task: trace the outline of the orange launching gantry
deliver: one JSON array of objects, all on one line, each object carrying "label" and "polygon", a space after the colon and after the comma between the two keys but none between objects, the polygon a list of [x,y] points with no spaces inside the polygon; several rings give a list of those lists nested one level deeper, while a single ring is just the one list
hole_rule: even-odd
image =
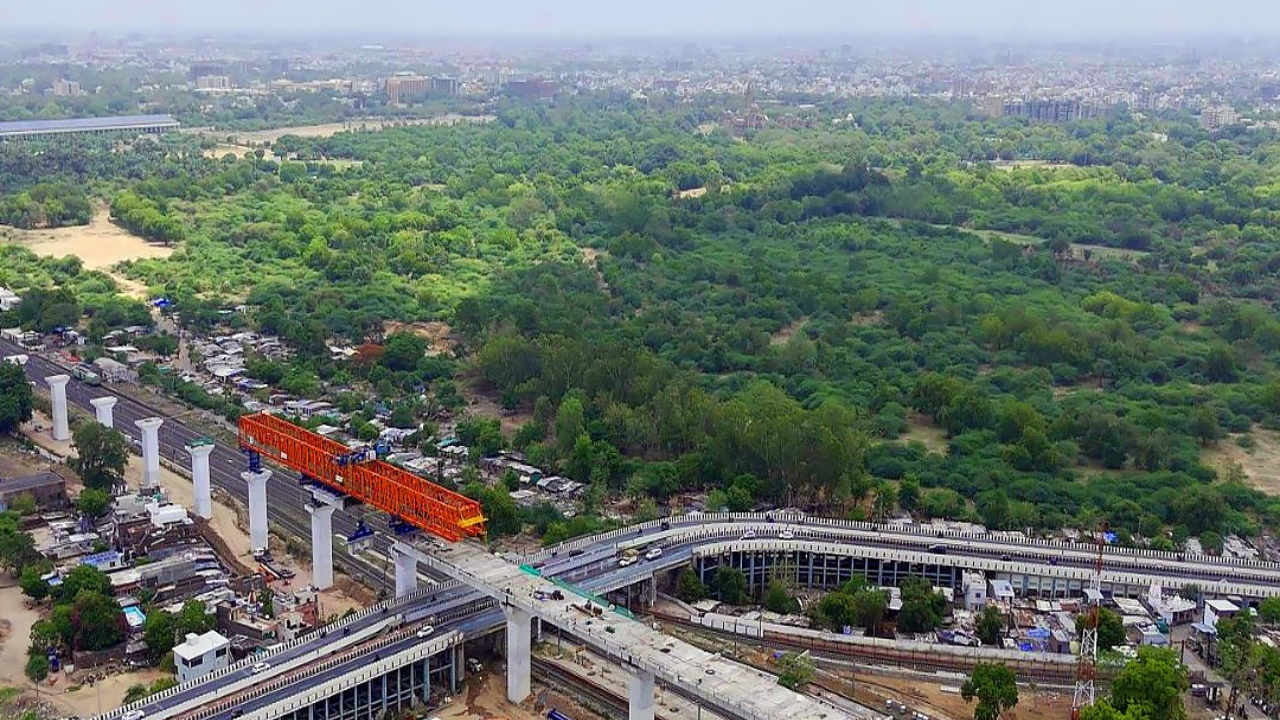
[{"label": "orange launching gantry", "polygon": [[248,452],[258,454],[299,472],[307,479],[383,511],[404,522],[448,541],[459,541],[466,537],[483,535],[485,519],[478,502],[429,482],[409,472],[371,456],[372,452],[354,451],[346,446],[266,413],[243,415],[239,420],[239,446]]}]

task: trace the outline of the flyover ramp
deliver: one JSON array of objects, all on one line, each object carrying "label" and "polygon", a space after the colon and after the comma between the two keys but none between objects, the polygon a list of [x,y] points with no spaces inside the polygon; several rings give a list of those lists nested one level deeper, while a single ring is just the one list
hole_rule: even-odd
[{"label": "flyover ramp", "polygon": [[[678,689],[725,715],[744,720],[838,720],[844,718],[876,719],[882,716],[868,709],[856,716],[831,704],[778,686],[774,676],[739,664],[674,639],[614,609],[601,607],[593,594],[565,592],[565,583],[553,583],[530,568],[522,568],[471,543],[453,544],[447,558],[423,551],[418,560],[498,600],[508,618],[508,634],[528,627],[528,618],[538,617],[622,665],[645,682],[651,694],[654,679]],[[526,653],[526,658],[508,657],[508,671],[528,673],[528,638],[514,640],[508,638],[509,652]],[[632,700],[633,718],[638,694],[633,685]]]}]

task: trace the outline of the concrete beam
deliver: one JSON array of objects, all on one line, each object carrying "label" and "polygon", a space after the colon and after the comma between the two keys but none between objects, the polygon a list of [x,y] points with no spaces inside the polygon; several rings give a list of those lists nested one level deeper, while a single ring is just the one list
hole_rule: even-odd
[{"label": "concrete beam", "polygon": [[248,483],[248,503],[251,547],[254,550],[266,550],[268,545],[267,495],[266,484],[272,474],[271,470],[264,469],[257,473],[248,471],[242,472],[241,477]]},{"label": "concrete beam", "polygon": [[91,399],[90,402],[94,408],[97,422],[108,428],[113,428],[113,408],[118,403],[118,398],[114,396],[104,396]]},{"label": "concrete beam", "polygon": [[159,487],[161,478],[160,457],[160,450],[158,433],[159,429],[164,422],[162,418],[152,417],[138,420],[134,422],[141,432],[141,441],[144,464],[142,483],[143,488],[151,489]]},{"label": "concrete beam", "polygon": [[52,420],[51,437],[58,441],[65,441],[71,438],[69,427],[66,387],[70,380],[70,376],[63,374],[45,377],[50,388],[52,409]]}]

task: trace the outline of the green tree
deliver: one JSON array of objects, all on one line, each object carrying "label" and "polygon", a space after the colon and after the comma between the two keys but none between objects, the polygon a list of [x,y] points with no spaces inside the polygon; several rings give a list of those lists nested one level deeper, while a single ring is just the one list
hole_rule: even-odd
[{"label": "green tree", "polygon": [[57,627],[52,620],[38,620],[32,626],[30,636],[29,654],[46,654],[49,649],[59,647],[62,643],[62,637]]},{"label": "green tree", "polygon": [[1176,651],[1170,648],[1140,647],[1136,658],[1130,661],[1115,677],[1112,682],[1110,703],[1117,711],[1136,717],[1144,717],[1153,720],[1185,720],[1187,714],[1182,701],[1182,694],[1189,686],[1187,670],[1179,660]]},{"label": "green tree", "polygon": [[801,691],[813,680],[815,672],[814,662],[807,653],[786,652],[779,660],[778,665],[779,675],[778,684],[795,691]]},{"label": "green tree", "polygon": [[1280,624],[1280,597],[1270,597],[1261,601],[1258,611],[1258,615],[1263,622],[1270,625]]},{"label": "green tree", "polygon": [[977,507],[987,528],[993,530],[1003,530],[1008,526],[1011,508],[1007,493],[1002,489],[982,493],[977,500]]},{"label": "green tree", "polygon": [[[1107,608],[1099,608],[1098,645],[1099,650],[1107,650],[1124,644],[1127,639],[1122,617],[1117,613]],[[1077,635],[1081,634],[1087,623],[1087,616],[1082,614],[1076,617]]]},{"label": "green tree", "polygon": [[30,565],[22,569],[20,580],[20,586],[24,594],[38,602],[42,600],[50,594],[50,586],[41,576],[42,574],[39,567],[35,565]]},{"label": "green tree", "polygon": [[73,648],[75,640],[75,627],[73,619],[73,608],[71,604],[61,604],[55,606],[50,613],[49,623],[56,632],[59,639],[58,644],[67,648]]},{"label": "green tree", "polygon": [[1132,708],[1130,712],[1123,713],[1116,709],[1107,698],[1101,698],[1093,705],[1082,708],[1080,712],[1080,720],[1145,720],[1145,716],[1140,714],[1137,708]]},{"label": "green tree", "polygon": [[579,436],[583,433],[585,412],[582,400],[576,395],[570,395],[564,399],[556,413],[555,426],[557,449],[562,457],[569,457]]},{"label": "green tree", "polygon": [[44,681],[48,677],[50,670],[50,666],[47,655],[42,654],[33,654],[29,656],[24,670],[25,676],[34,683],[39,683]]},{"label": "green tree", "polygon": [[386,343],[386,349],[380,361],[382,365],[393,371],[406,372],[414,370],[425,355],[428,346],[425,339],[410,333],[399,333],[388,336]]},{"label": "green tree", "polygon": [[265,586],[260,590],[258,601],[261,607],[261,611],[264,616],[270,618],[274,618],[274,592],[269,586]]},{"label": "green tree", "polygon": [[1001,663],[978,663],[961,687],[961,695],[967,703],[977,700],[974,710],[974,720],[996,720],[1006,711],[1015,707],[1018,702],[1018,692],[1015,675],[1008,667]]},{"label": "green tree", "polygon": [[193,600],[185,602],[177,618],[177,624],[179,637],[184,637],[188,634],[195,634],[200,635],[215,629],[216,625],[216,615],[207,612],[208,608],[203,601]]},{"label": "green tree", "polygon": [[18,495],[10,504],[9,509],[21,516],[26,517],[35,514],[38,508],[34,496],[30,493],[25,492]]},{"label": "green tree", "polygon": [[720,601],[732,605],[743,605],[747,599],[747,584],[745,576],[742,571],[723,564],[717,571],[715,578],[715,585]]},{"label": "green tree", "polygon": [[127,688],[121,703],[126,705],[146,698],[150,693],[149,688],[143,684],[133,684]]},{"label": "green tree", "polygon": [[115,486],[123,482],[123,475],[129,454],[128,444],[121,433],[95,422],[81,423],[73,433],[73,442],[78,456],[68,461],[69,466],[80,476],[86,487],[108,492]]},{"label": "green tree", "polygon": [[0,361],[0,433],[11,433],[17,430],[20,425],[30,420],[34,409],[33,391],[22,367],[12,363]]},{"label": "green tree", "polygon": [[110,596],[112,592],[111,580],[97,568],[90,565],[81,564],[72,569],[63,576],[63,580],[57,591],[57,604],[70,604],[76,601],[82,591],[103,596]]},{"label": "green tree", "polygon": [[490,538],[494,538],[519,534],[523,526],[520,511],[503,486],[481,488],[474,497],[480,501],[483,513],[487,521],[487,528]]},{"label": "green tree", "polygon": [[855,623],[863,628],[868,635],[875,636],[887,612],[889,599],[888,593],[878,588],[865,587],[856,591],[853,595],[853,606],[855,613]]},{"label": "green tree", "polygon": [[0,433],[11,433],[28,420],[35,409],[35,398],[32,394],[31,383],[27,382],[27,374],[23,372],[22,366],[0,361]]},{"label": "green tree", "polygon": [[147,645],[153,662],[158,662],[160,658],[174,647],[178,636],[177,629],[178,625],[176,617],[172,614],[161,610],[156,610],[147,615],[143,628],[143,638]]},{"label": "green tree", "polygon": [[902,605],[898,615],[898,627],[901,631],[909,633],[922,633],[932,631],[942,624],[945,607],[945,599],[935,591],[931,583],[921,578],[907,578],[900,584]]},{"label": "green tree", "polygon": [[1191,421],[1190,433],[1203,445],[1215,444],[1222,434],[1219,423],[1218,414],[1212,407],[1201,406],[1196,408]]},{"label": "green tree", "polygon": [[1006,624],[1003,612],[997,607],[993,605],[988,605],[983,610],[979,617],[976,629],[977,636],[985,645],[998,646],[1003,638]]},{"label": "green tree", "polygon": [[14,511],[5,511],[0,514],[0,564],[14,576],[18,576],[23,568],[40,560],[42,555],[35,549],[34,541],[30,533],[22,531],[20,527],[20,517]]},{"label": "green tree", "polygon": [[830,629],[836,632],[842,632],[845,627],[858,624],[858,609],[855,604],[853,595],[842,592],[832,592],[824,596],[816,605],[816,612],[820,620]]},{"label": "green tree", "polygon": [[697,602],[707,597],[708,593],[707,588],[692,568],[686,567],[681,573],[678,579],[678,595],[680,599],[687,603]]},{"label": "green tree", "polygon": [[902,480],[899,486],[898,499],[898,503],[901,508],[909,513],[913,513],[919,507],[921,500],[921,487],[918,479],[911,477],[907,477]]},{"label": "green tree", "polygon": [[77,498],[76,505],[79,512],[91,518],[97,518],[105,516],[110,510],[112,499],[109,493],[95,488],[86,487]]},{"label": "green tree", "polygon": [[500,423],[497,419],[472,417],[463,420],[458,423],[456,429],[458,440],[472,450],[475,456],[486,457],[495,455],[504,448],[505,441],[501,431]]},{"label": "green tree", "polygon": [[79,650],[102,650],[115,646],[125,638],[126,622],[119,604],[110,596],[82,589],[76,597],[72,610],[72,622],[74,630],[74,647]]},{"label": "green tree", "polygon": [[764,594],[763,605],[769,611],[780,614],[790,614],[798,610],[799,604],[790,594],[786,586],[781,581],[774,579],[769,582]]}]

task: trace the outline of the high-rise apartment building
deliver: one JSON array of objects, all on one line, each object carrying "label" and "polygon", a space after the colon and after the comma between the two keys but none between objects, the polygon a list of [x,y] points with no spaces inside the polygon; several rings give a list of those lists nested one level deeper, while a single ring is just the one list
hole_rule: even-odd
[{"label": "high-rise apartment building", "polygon": [[385,90],[387,98],[389,104],[402,104],[410,98],[426,95],[432,87],[430,78],[404,75],[405,76],[395,76],[387,78],[385,82]]}]

